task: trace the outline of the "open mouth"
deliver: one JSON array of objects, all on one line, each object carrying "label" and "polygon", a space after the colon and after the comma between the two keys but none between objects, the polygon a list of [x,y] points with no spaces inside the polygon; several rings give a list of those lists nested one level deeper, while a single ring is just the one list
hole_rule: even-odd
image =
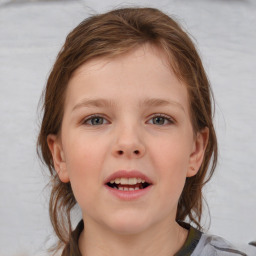
[{"label": "open mouth", "polygon": [[112,180],[106,184],[108,186],[114,189],[120,190],[123,191],[131,191],[144,189],[151,185],[151,184],[140,178],[117,178],[113,180]]}]

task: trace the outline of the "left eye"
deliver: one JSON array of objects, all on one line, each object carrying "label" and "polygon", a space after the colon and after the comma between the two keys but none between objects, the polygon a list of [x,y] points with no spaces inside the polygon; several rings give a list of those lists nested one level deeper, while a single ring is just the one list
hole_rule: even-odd
[{"label": "left eye", "polygon": [[158,115],[160,116],[155,116],[150,119],[149,122],[151,124],[157,125],[162,126],[160,125],[165,125],[173,123],[173,120],[169,117]]},{"label": "left eye", "polygon": [[82,123],[89,125],[95,126],[102,125],[107,123],[107,120],[104,118],[100,116],[95,116],[91,117],[83,121],[85,122]]}]

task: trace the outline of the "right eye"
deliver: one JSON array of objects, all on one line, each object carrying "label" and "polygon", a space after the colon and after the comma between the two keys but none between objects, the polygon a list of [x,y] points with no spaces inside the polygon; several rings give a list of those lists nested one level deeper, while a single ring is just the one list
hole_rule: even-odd
[{"label": "right eye", "polygon": [[95,115],[96,116],[91,116],[87,118],[83,121],[83,124],[94,126],[98,126],[100,125],[107,124],[108,122],[104,117]]}]

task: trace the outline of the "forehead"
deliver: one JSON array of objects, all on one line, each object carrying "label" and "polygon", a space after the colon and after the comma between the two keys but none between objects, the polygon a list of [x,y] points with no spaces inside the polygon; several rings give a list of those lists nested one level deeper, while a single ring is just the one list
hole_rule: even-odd
[{"label": "forehead", "polygon": [[151,45],[143,45],[128,52],[114,57],[102,57],[94,58],[80,66],[73,74],[69,82],[66,97],[67,102],[79,100],[79,98],[87,96],[91,97],[96,97],[96,96],[119,99],[120,97],[129,95],[135,99],[141,97],[158,97],[162,98],[168,96],[179,101],[184,101],[184,96],[187,101],[187,91],[186,86],[177,78],[172,69],[169,60],[164,52]]},{"label": "forehead", "polygon": [[95,57],[87,61],[76,69],[72,74],[71,79],[76,76],[82,73],[104,69],[105,66],[109,64],[114,65],[115,63],[119,66],[122,65],[128,67],[129,64],[134,65],[134,63],[141,63],[149,60],[150,59],[154,59],[154,65],[152,65],[152,62],[148,62],[148,67],[154,68],[161,68],[165,67],[168,72],[173,72],[171,65],[171,60],[163,50],[156,46],[150,43],[143,44],[121,53],[117,53],[113,49],[113,53],[101,56]]}]

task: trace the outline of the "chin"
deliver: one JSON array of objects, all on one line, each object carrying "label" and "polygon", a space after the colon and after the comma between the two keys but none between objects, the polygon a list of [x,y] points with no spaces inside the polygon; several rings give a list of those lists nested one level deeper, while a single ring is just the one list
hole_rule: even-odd
[{"label": "chin", "polygon": [[128,215],[114,216],[112,217],[111,222],[109,226],[113,232],[124,235],[133,235],[138,234],[146,230],[150,225],[150,224],[147,220],[145,215],[143,216],[127,214]]}]

